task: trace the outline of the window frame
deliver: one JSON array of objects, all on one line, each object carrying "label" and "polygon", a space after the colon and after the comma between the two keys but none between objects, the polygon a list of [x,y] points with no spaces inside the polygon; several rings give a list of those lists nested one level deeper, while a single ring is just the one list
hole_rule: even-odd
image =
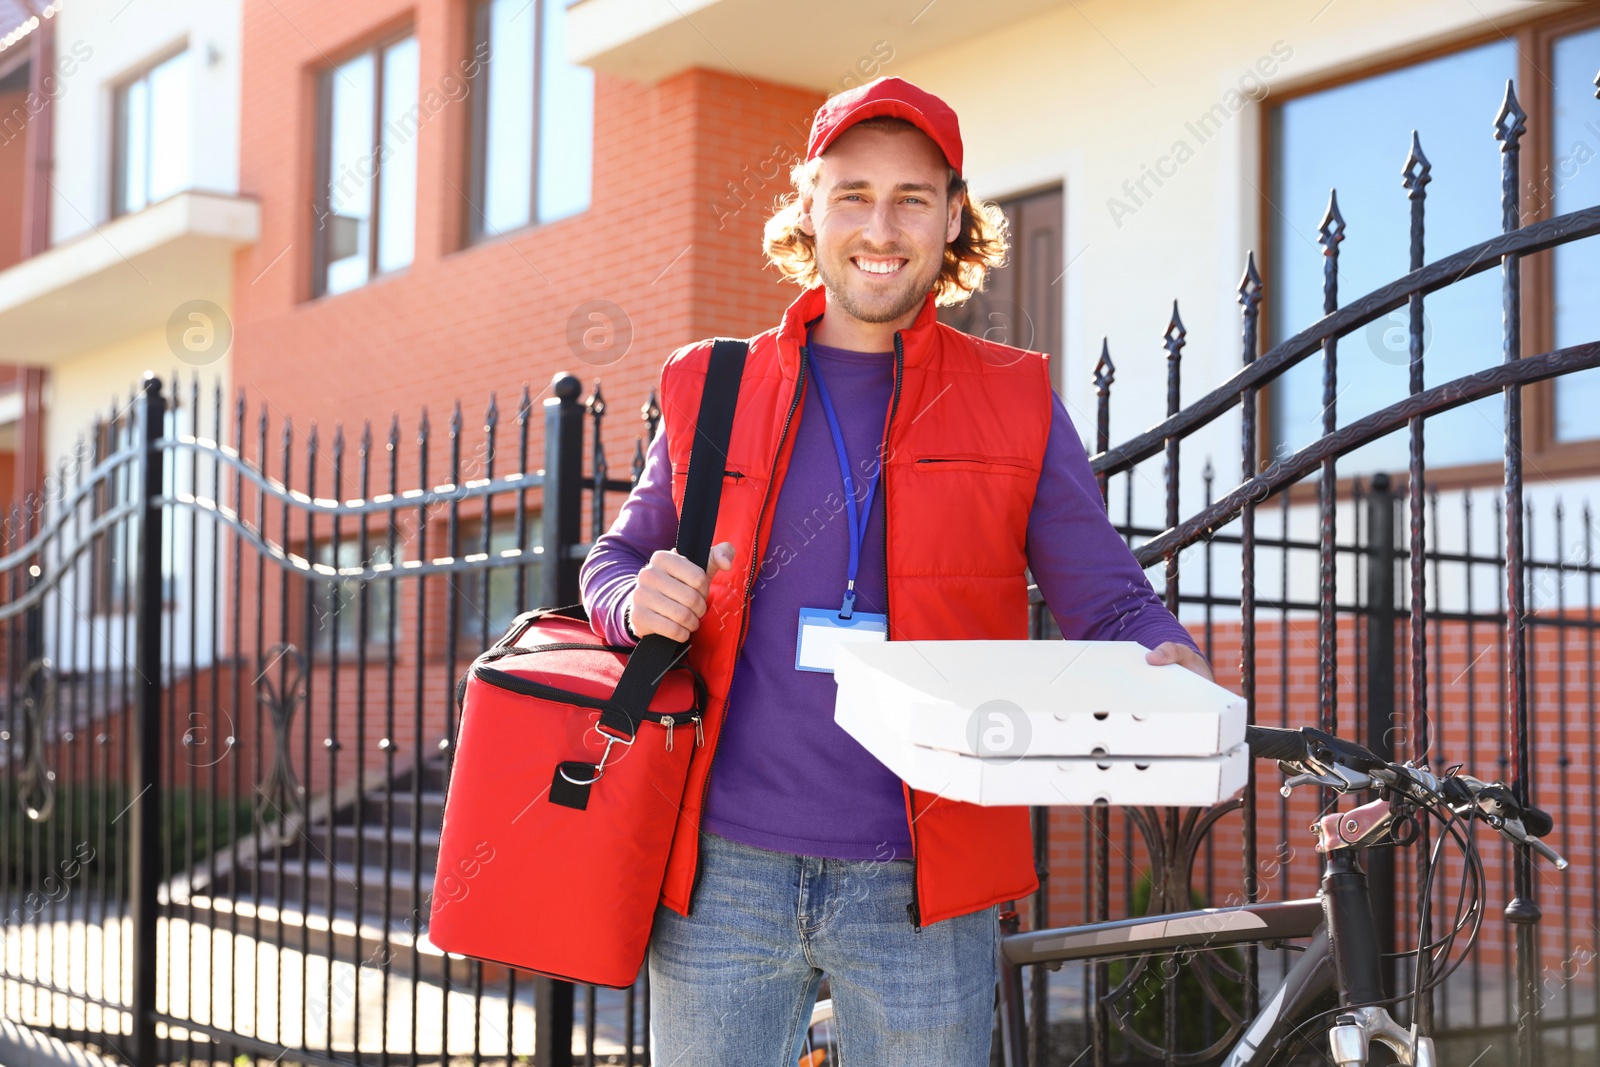
[{"label": "window frame", "polygon": [[[1522,140],[1519,200],[1523,227],[1553,217],[1552,204],[1539,195],[1539,179],[1552,165],[1553,116],[1550,87],[1543,73],[1550,66],[1552,46],[1556,38],[1600,26],[1600,9],[1582,10],[1539,14],[1468,35],[1437,39],[1418,48],[1275,91],[1271,100],[1259,109],[1257,135],[1256,259],[1264,283],[1274,285],[1273,241],[1276,237],[1276,213],[1271,201],[1275,115],[1286,102],[1501,40],[1510,40],[1517,50],[1516,83],[1519,102],[1530,117]],[[1522,386],[1524,473],[1529,481],[1600,475],[1600,438],[1557,442],[1554,421],[1554,379]],[[1554,337],[1553,256],[1549,250],[1521,258],[1522,356],[1550,351]],[[1428,487],[1446,489],[1489,487],[1503,483],[1502,461],[1424,466]],[[1256,452],[1260,471],[1274,461],[1273,404],[1281,376],[1258,390]],[[1258,356],[1271,349],[1271,301],[1263,300],[1259,307]],[[1315,501],[1318,489],[1309,476],[1288,488],[1291,505]],[[1359,475],[1341,474],[1336,483],[1336,499],[1349,499]],[[1408,470],[1388,471],[1394,491],[1405,492]],[[1396,146],[1397,175],[1403,147]],[[1489,138],[1489,116],[1485,116],[1484,137]]]},{"label": "window frame", "polygon": [[[106,217],[113,220],[138,213],[160,202],[147,196],[145,204],[137,209],[128,209],[122,201],[128,162],[128,148],[126,132],[126,103],[129,89],[136,83],[147,79],[158,67],[190,51],[190,41],[186,38],[154,53],[152,58],[126,71],[110,87],[110,181],[106,197]],[[191,105],[193,101],[194,60],[191,55]]]},{"label": "window frame", "polygon": [[[510,233],[518,233],[543,224],[537,211],[540,181],[541,58],[544,34],[545,0],[530,0],[533,17],[533,66],[530,73],[533,96],[534,131],[531,140],[528,221],[510,231],[492,231],[487,227],[486,208],[488,133],[488,72],[494,58],[491,50],[488,60],[477,65],[471,80],[469,118],[464,156],[465,178],[468,195],[461,206],[464,247],[474,247]],[[490,8],[495,0],[471,0],[469,5],[467,43],[470,56],[480,55],[489,43]]]},{"label": "window frame", "polygon": [[[370,55],[374,65],[371,154],[375,156],[381,151],[385,92],[387,85],[384,56],[388,47],[417,36],[414,24],[407,22],[370,37],[313,70],[313,129],[310,230],[312,234],[310,296],[313,301],[343,294],[327,291],[327,237],[318,221],[330,218],[329,170],[332,151],[332,81],[339,66],[359,56]],[[380,210],[384,166],[375,166],[368,199],[370,237],[366,251],[368,273],[364,283],[344,292],[357,292],[380,279],[404,274],[416,261],[390,271],[378,270]],[[412,203],[412,232],[417,233],[416,203]],[[419,66],[419,95],[422,71]]]},{"label": "window frame", "polygon": [[[503,571],[514,580],[518,567],[526,567],[527,594],[534,603],[516,606],[511,617],[535,609],[541,581],[543,557],[522,564],[445,574],[445,593],[439,610],[443,619],[448,619],[453,604],[457,626],[455,642],[457,660],[470,662],[487,647],[482,641],[482,625],[467,618],[465,608],[475,606],[477,588],[485,574],[490,578],[489,607],[494,608],[493,575]],[[461,557],[477,554],[482,548],[484,516],[480,513],[470,517],[456,516],[456,550]],[[498,551],[492,546],[497,532],[515,534],[518,510],[514,502],[499,502],[488,516],[491,555]],[[523,509],[526,551],[539,548],[543,507],[530,501]],[[442,553],[449,553],[451,518],[447,514],[437,517],[437,531],[430,531],[430,539],[436,536]],[[440,640],[434,659],[446,659],[449,639]],[[490,627],[488,640],[492,644],[505,630]]]},{"label": "window frame", "polygon": [[[1027,285],[1043,276],[1036,271],[1052,275],[1043,285],[1047,292],[1041,308],[1050,318],[1043,322],[1033,322],[1033,335],[1028,346],[1015,345],[1018,338],[1008,338],[1006,343],[1046,353],[1050,358],[1048,370],[1053,388],[1059,393],[1064,391],[1066,315],[1060,283],[1067,260],[1065,180],[1058,178],[1002,195],[978,196],[968,189],[968,199],[997,204],[1005,214],[1010,232],[1010,256],[999,270],[1007,273],[1011,294],[1007,301],[1031,319]],[[964,321],[973,311],[983,306],[986,297],[994,297],[996,272],[987,274],[984,289],[954,309],[940,308],[940,321],[959,329],[972,324]],[[1045,228],[1053,228],[1057,239],[1052,246],[1053,262],[1037,264],[1027,243],[1035,231],[1035,212],[1040,219],[1049,218]],[[1055,209],[1045,212],[1047,206]]]},{"label": "window frame", "polygon": [[[570,0],[528,0],[534,19],[532,83],[534,125],[529,158],[530,173],[527,221],[507,230],[492,230],[487,226],[488,74],[495,57],[489,46],[489,19],[492,0],[467,0],[465,18],[466,53],[462,61],[473,64],[470,81],[468,117],[462,148],[460,176],[468,193],[460,206],[460,247],[463,251],[551,224],[567,221],[588,213],[593,207],[592,173],[589,200],[582,210],[549,218],[542,217],[539,211],[542,179],[541,157],[544,75],[543,65],[547,8],[549,3],[570,3]],[[594,123],[591,115],[589,146],[591,166],[594,152]]]},{"label": "window frame", "polygon": [[[341,668],[354,666],[362,656],[368,666],[387,664],[389,653],[387,621],[382,629],[374,627],[374,605],[380,596],[384,598],[383,611],[388,612],[386,582],[394,588],[395,663],[406,661],[404,650],[406,641],[407,583],[415,581],[397,569],[394,579],[380,579],[366,586],[370,595],[368,610],[364,617],[354,596],[348,609],[341,605],[339,587],[354,580],[319,574],[290,574],[290,597],[285,602],[291,640],[300,643],[308,612],[319,621],[305,651],[311,663],[321,665],[333,662],[335,649]],[[292,553],[312,565],[354,565],[331,563],[322,557],[333,557],[331,530],[320,533],[309,543],[302,539],[294,543]],[[388,552],[387,523],[379,522],[366,528],[369,562],[375,562],[380,551]],[[360,549],[362,531],[359,525],[351,530],[340,530],[340,548]],[[339,642],[334,641],[331,630],[324,630],[324,622],[336,615],[346,620],[338,625]],[[403,540],[395,540],[393,559],[402,563],[406,560]],[[319,611],[325,602],[331,609],[325,616]],[[326,631],[330,637],[325,641],[319,636]]]}]

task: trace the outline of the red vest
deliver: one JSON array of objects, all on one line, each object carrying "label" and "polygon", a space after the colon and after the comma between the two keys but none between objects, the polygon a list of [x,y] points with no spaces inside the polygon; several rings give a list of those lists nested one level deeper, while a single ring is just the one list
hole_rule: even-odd
[{"label": "red vest", "polygon": [[[885,429],[885,462],[878,491],[883,499],[890,640],[1028,638],[1025,536],[1051,420],[1052,394],[1045,356],[972,337],[938,322],[931,292],[913,326],[897,332],[895,387]],[[661,901],[679,914],[688,914],[697,868],[699,822],[734,666],[745,635],[750,592],[768,544],[771,523],[803,408],[802,353],[807,325],[826,310],[821,286],[806,290],[787,310],[781,327],[753,337],[740,388],[726,466],[744,476],[725,478],[713,543],[732,542],[738,549],[734,568],[713,579],[708,608],[687,655],[710,689],[703,745],[694,752],[669,860]],[[916,916],[923,925],[1026,896],[1038,888],[1028,813],[1025,807],[982,807],[907,788],[905,794],[916,872]],[[674,500],[680,511],[692,444],[693,415],[698,409],[712,344],[707,340],[674,351],[662,370],[659,392],[672,463]]]}]

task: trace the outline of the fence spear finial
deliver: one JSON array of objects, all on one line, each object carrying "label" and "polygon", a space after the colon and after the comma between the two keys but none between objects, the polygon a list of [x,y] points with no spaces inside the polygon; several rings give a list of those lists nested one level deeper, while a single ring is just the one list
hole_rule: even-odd
[{"label": "fence spear finial", "polygon": [[1323,246],[1325,255],[1336,255],[1337,245],[1343,240],[1346,226],[1337,202],[1337,189],[1330,189],[1330,200],[1318,227],[1319,243]]},{"label": "fence spear finial", "polygon": [[657,426],[661,416],[661,411],[657,397],[656,390],[653,386],[646,403],[641,406],[641,419],[645,422],[649,439],[653,440]]},{"label": "fence spear finial", "polygon": [[1508,79],[1506,83],[1506,93],[1494,123],[1496,139],[1503,142],[1502,152],[1513,152],[1518,150],[1521,136],[1526,132],[1526,121],[1527,115],[1520,105],[1515,92],[1513,79]]},{"label": "fence spear finial", "polygon": [[1422,199],[1425,195],[1425,187],[1431,180],[1431,165],[1421,147],[1418,131],[1413,129],[1410,149],[1403,166],[1402,175],[1402,183],[1411,199]]},{"label": "fence spear finial", "polygon": [[1106,395],[1114,381],[1115,367],[1109,353],[1108,338],[1103,336],[1102,343],[1102,350],[1093,370],[1093,380],[1098,395]]},{"label": "fence spear finial", "polygon": [[1178,302],[1175,298],[1173,304],[1171,318],[1164,334],[1164,346],[1167,351],[1169,360],[1176,360],[1180,358],[1182,350],[1185,345],[1186,331],[1180,316]]},{"label": "fence spear finial", "polygon": [[1249,312],[1254,310],[1261,300],[1263,288],[1262,280],[1255,262],[1253,249],[1247,252],[1247,264],[1238,289],[1239,298],[1238,302]]}]

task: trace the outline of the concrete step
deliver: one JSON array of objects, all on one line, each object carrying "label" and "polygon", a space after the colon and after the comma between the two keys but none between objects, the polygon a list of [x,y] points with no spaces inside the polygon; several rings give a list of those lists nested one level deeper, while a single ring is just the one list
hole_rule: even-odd
[{"label": "concrete step", "polygon": [[277,857],[265,857],[261,863],[253,867],[253,881],[238,881],[247,877],[243,871],[236,872],[234,896],[240,884],[249,885],[248,898],[290,909],[305,907],[319,913],[355,912],[358,893],[361,899],[361,912],[364,917],[381,916],[386,878],[389,886],[389,918],[400,920],[418,910],[425,912],[434,879],[434,869],[428,865],[416,871],[415,880],[419,886],[419,896],[412,894],[413,874],[411,869],[391,869],[370,862],[358,868],[352,863],[330,863],[324,859],[284,858],[281,873]]},{"label": "concrete step", "polygon": [[356,864],[358,842],[363,863],[384,865],[396,870],[408,870],[412,867],[413,836],[419,838],[420,848],[416,850],[420,869],[431,871],[436,867],[440,829],[424,827],[418,832],[408,823],[387,827],[375,821],[358,825],[338,825],[331,828],[332,838],[330,851],[329,826],[318,826],[309,831],[316,850],[313,854],[341,863]]}]

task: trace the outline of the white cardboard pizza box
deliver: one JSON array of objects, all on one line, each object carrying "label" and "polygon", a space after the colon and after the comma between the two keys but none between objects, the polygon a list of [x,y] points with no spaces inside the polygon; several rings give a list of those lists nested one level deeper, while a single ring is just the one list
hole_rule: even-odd
[{"label": "white cardboard pizza box", "polygon": [[837,710],[870,712],[894,734],[916,745],[981,756],[1207,756],[1226,752],[1243,742],[1247,708],[1243,698],[1177,664],[1152,665],[1145,662],[1146,647],[1132,641],[1036,641],[965,640],[868,642],[840,647],[836,660]]},{"label": "white cardboard pizza box", "polygon": [[1081,805],[1103,801],[1121,805],[1201,805],[1219,802],[1245,785],[1249,756],[1243,745],[1246,708],[1242,698],[1176,664],[1157,666],[1144,662],[1145,648],[1136,642],[1038,641],[890,641],[841,646],[835,662],[836,722],[914,788],[980,804]]},{"label": "white cardboard pizza box", "polygon": [[1210,806],[1231,796],[1246,784],[1250,756],[1244,743],[1220,755],[1206,756],[1130,758],[1126,757],[982,757],[914,745],[889,733],[873,716],[841,709],[837,717],[839,723],[893,772],[918,790],[982,805],[1061,805],[1086,806],[1101,802],[1123,806]]}]

